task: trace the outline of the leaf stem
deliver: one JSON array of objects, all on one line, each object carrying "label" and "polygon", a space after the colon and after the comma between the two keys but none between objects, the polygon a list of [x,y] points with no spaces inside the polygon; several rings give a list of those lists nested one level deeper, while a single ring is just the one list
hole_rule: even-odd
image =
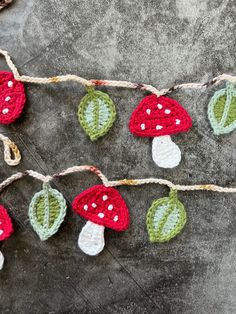
[{"label": "leaf stem", "polygon": [[88,94],[94,93],[95,89],[93,86],[85,86],[86,90]]},{"label": "leaf stem", "polygon": [[170,200],[174,200],[173,201],[177,199],[177,190],[176,189],[172,189],[171,187],[169,194],[169,196]]}]

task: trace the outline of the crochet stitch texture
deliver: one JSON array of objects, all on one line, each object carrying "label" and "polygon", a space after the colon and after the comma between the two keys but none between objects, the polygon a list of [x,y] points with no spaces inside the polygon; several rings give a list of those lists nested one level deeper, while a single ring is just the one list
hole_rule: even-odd
[{"label": "crochet stitch texture", "polygon": [[[224,187],[212,184],[182,185],[174,183],[165,179],[157,178],[153,177],[140,179],[131,179],[125,178],[113,181],[109,180],[99,169],[94,166],[88,165],[72,166],[52,175],[44,175],[32,170],[27,170],[13,174],[0,183],[0,192],[15,181],[28,176],[43,182],[43,191],[36,193],[31,202],[31,207],[30,219],[34,229],[44,239],[56,232],[60,224],[63,220],[66,208],[65,200],[61,194],[49,186],[49,182],[73,173],[89,171],[93,173],[102,181],[102,185],[93,186],[76,197],[73,203],[73,210],[88,220],[79,235],[78,244],[82,251],[90,256],[99,254],[103,249],[105,244],[104,237],[104,233],[105,227],[112,228],[118,231],[122,231],[128,228],[129,222],[129,212],[125,202],[117,190],[112,187],[123,186],[136,186],[148,184],[158,184],[168,186],[171,190],[169,196],[158,200],[154,201],[148,212],[146,221],[150,239],[153,242],[163,242],[168,241],[177,235],[182,229],[186,222],[186,213],[183,205],[177,198],[177,191],[195,191],[200,190],[230,193],[236,193],[236,187]],[[7,227],[9,220],[4,218],[7,214],[5,209],[0,206],[0,213],[3,218],[1,228],[5,220]],[[4,258],[0,251],[0,270],[4,262]],[[10,232],[6,232],[4,236],[9,236]],[[62,206],[59,211],[59,202]],[[5,230],[11,230],[11,226]],[[31,220],[35,218],[35,222]]]},{"label": "crochet stitch texture", "polygon": [[229,133],[236,128],[236,90],[233,84],[229,83],[226,84],[226,88],[215,92],[209,103],[208,108],[208,117],[215,134],[217,135]]},{"label": "crochet stitch texture", "polygon": [[13,232],[13,228],[10,216],[8,214],[6,209],[1,205],[0,206],[0,241],[7,239],[12,233]]},{"label": "crochet stitch texture", "polygon": [[74,200],[72,206],[73,210],[81,216],[90,221],[99,225],[119,231],[123,231],[127,229],[129,225],[130,220],[129,216],[129,212],[125,202],[118,191],[111,187],[106,187],[103,185],[95,185],[78,195]]},{"label": "crochet stitch texture", "polygon": [[150,240],[152,242],[164,242],[168,241],[173,238],[180,233],[184,226],[186,222],[186,213],[185,209],[183,205],[177,198],[177,190],[171,190],[168,197],[162,198],[154,201],[148,211],[147,216],[146,222]]},{"label": "crochet stitch texture", "polygon": [[130,120],[129,127],[131,132],[138,136],[145,137],[156,137],[165,135],[169,135],[182,132],[186,132],[192,126],[192,122],[191,118],[187,112],[176,100],[163,96],[158,97],[153,94],[142,99],[141,101],[132,114]]},{"label": "crochet stitch texture", "polygon": [[66,202],[64,198],[61,193],[54,189],[52,189],[48,183],[44,183],[42,191],[36,193],[32,199],[29,208],[29,216],[32,227],[39,236],[42,241],[47,240],[51,236],[56,233],[64,219],[66,212]]},{"label": "crochet stitch texture", "polygon": [[93,87],[87,87],[88,94],[83,97],[79,105],[78,112],[78,118],[81,125],[84,130],[89,136],[92,141],[94,141],[103,136],[109,131],[113,124],[115,120],[116,116],[116,109],[114,104],[110,97],[106,93],[99,91],[95,91]]},{"label": "crochet stitch texture", "polygon": [[22,82],[16,81],[12,73],[3,71],[0,71],[0,123],[5,124],[9,124],[19,117],[23,109],[25,102],[25,97],[24,86]]},{"label": "crochet stitch texture", "polygon": [[131,132],[138,136],[145,137],[153,137],[152,148],[152,156],[154,161],[159,167],[168,168],[174,168],[181,162],[181,152],[178,146],[171,140],[170,135],[173,134],[188,131],[192,125],[192,121],[186,110],[175,100],[162,96],[158,97],[154,94],[146,97],[141,101],[132,114],[130,119],[129,126]]}]

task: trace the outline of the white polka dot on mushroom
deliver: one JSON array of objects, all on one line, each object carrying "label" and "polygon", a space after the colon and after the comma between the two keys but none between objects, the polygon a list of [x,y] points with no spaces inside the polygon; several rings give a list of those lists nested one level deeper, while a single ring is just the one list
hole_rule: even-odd
[{"label": "white polka dot on mushroom", "polygon": [[113,205],[111,203],[108,207],[108,210],[112,210],[113,209]]},{"label": "white polka dot on mushroom", "polygon": [[181,121],[178,119],[175,120],[177,125],[180,124]]},{"label": "white polka dot on mushroom", "polygon": [[145,124],[141,124],[141,129],[144,130],[145,128]]},{"label": "white polka dot on mushroom", "polygon": [[104,200],[102,201],[106,201],[108,198],[108,196],[107,195],[103,195],[102,199]]},{"label": "white polka dot on mushroom", "polygon": [[9,96],[8,95],[5,99],[6,102],[10,101],[11,97]]},{"label": "white polka dot on mushroom", "polygon": [[95,208],[98,206],[94,203],[92,203],[92,207]]},{"label": "white polka dot on mushroom", "polygon": [[156,126],[156,130],[161,130],[163,127],[164,126],[158,125]]},{"label": "white polka dot on mushroom", "polygon": [[158,109],[162,109],[164,107],[160,104],[157,104]]},{"label": "white polka dot on mushroom", "polygon": [[170,114],[171,112],[171,110],[167,109],[165,109],[165,114]]},{"label": "white polka dot on mushroom", "polygon": [[151,109],[147,109],[146,112],[149,116],[151,112]]},{"label": "white polka dot on mushroom", "polygon": [[117,220],[118,222],[118,216],[116,215],[113,220],[116,222]]},{"label": "white polka dot on mushroom", "polygon": [[98,216],[100,218],[104,218],[104,213],[99,213]]},{"label": "white polka dot on mushroom", "polygon": [[84,210],[88,210],[88,205],[84,205]]},{"label": "white polka dot on mushroom", "polygon": [[13,82],[12,81],[8,81],[8,87],[12,87],[13,86]]},{"label": "white polka dot on mushroom", "polygon": [[7,114],[9,111],[9,109],[7,108],[3,109],[2,112],[3,114]]},{"label": "white polka dot on mushroom", "polygon": [[4,234],[3,233],[3,230],[0,229],[0,235]]}]

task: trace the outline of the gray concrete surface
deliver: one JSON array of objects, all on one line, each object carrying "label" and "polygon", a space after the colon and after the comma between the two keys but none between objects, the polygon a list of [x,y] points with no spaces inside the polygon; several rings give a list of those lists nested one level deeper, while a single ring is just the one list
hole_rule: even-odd
[{"label": "gray concrete surface", "polygon": [[[108,229],[106,233],[106,249],[97,257],[86,257],[77,247],[77,237],[85,222],[70,210],[71,200],[85,188],[99,182],[93,174],[77,174],[55,181],[55,185],[66,197],[69,207],[68,214],[58,234],[46,242],[41,242],[32,230],[27,216],[28,206],[33,194],[42,188],[39,182],[26,178],[12,185],[1,194],[1,202],[7,206],[14,221],[15,231],[13,236],[0,247],[6,258],[6,266],[0,274],[0,313],[170,313],[214,313],[221,314],[236,313],[236,266],[235,257],[236,235],[235,196],[206,192],[178,193],[187,210],[189,220],[182,234],[167,244],[149,244],[145,223],[146,212],[153,200],[167,195],[168,189],[159,186],[125,187],[119,189],[130,208],[131,216],[131,225],[128,231],[119,234]],[[0,46],[9,51],[22,74],[48,76],[57,74],[73,73],[89,78],[125,79],[137,82],[147,82],[161,88],[186,81],[204,81],[223,72],[235,73],[235,30],[235,0],[225,0],[127,1],[57,1],[15,0],[13,4],[0,13]],[[27,85],[27,105],[20,119],[10,126],[1,126],[0,130],[14,139],[21,149],[23,156],[22,164],[15,169],[8,167],[0,158],[1,180],[18,170],[33,169],[43,173],[53,173],[76,164],[96,164],[109,178],[157,176],[183,183],[211,182],[226,185],[235,185],[236,132],[219,137],[214,136],[207,118],[207,105],[216,88],[205,91],[184,91],[171,94],[190,112],[193,119],[193,127],[189,133],[175,136],[175,142],[179,144],[183,152],[183,160],[176,170],[164,170],[156,167],[151,158],[151,139],[135,138],[128,130],[127,125],[131,112],[146,93],[114,88],[104,88],[117,105],[118,116],[115,125],[107,135],[95,143],[91,143],[79,125],[76,116],[78,102],[85,93],[84,88],[76,83],[64,83],[52,86]],[[4,60],[0,57],[0,69],[8,70]]]}]

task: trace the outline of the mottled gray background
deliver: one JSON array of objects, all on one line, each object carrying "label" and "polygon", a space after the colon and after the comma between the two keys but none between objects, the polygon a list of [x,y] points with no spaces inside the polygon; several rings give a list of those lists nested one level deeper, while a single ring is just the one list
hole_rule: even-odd
[{"label": "mottled gray background", "polygon": [[[235,257],[236,235],[235,196],[210,192],[179,192],[179,199],[187,206],[188,222],[182,234],[167,244],[150,244],[145,225],[145,215],[153,200],[167,195],[168,189],[160,186],[124,187],[119,189],[130,208],[131,216],[131,227],[122,234],[111,230],[106,230],[106,248],[98,257],[87,257],[77,247],[78,234],[85,222],[70,210],[71,201],[80,192],[100,181],[92,174],[74,174],[54,182],[56,187],[63,193],[68,202],[68,214],[58,233],[46,242],[41,242],[31,228],[27,214],[29,204],[33,194],[41,189],[41,183],[31,178],[25,178],[13,184],[1,193],[1,202],[5,204],[13,218],[15,229],[14,235],[2,244],[1,248],[6,258],[6,264],[0,275],[0,313],[9,313],[201,313],[236,313],[236,266]],[[235,12],[235,0],[227,0],[125,1],[107,1],[15,0],[13,4],[0,13],[0,47],[8,50],[22,74],[38,76],[72,73],[88,78],[115,79],[149,83],[159,88],[168,87],[173,84],[191,81],[203,82],[221,73],[235,73]],[[77,106],[85,91],[83,87],[75,83],[63,83],[56,85],[45,86],[26,84],[27,104],[20,119],[10,126],[1,126],[0,130],[14,139],[21,149],[23,157],[22,163],[15,168],[7,167],[1,157],[1,181],[18,170],[33,169],[45,174],[52,174],[73,165],[95,164],[111,179],[154,176],[169,179],[177,183],[199,183],[210,182],[227,186],[235,185],[236,132],[218,137],[214,136],[207,118],[207,105],[215,90],[225,84],[204,91],[187,90],[171,94],[190,112],[193,119],[193,127],[188,134],[180,134],[173,138],[183,151],[183,159],[178,169],[166,170],[157,168],[151,159],[151,139],[136,138],[128,131],[127,124],[132,111],[145,94],[144,92],[114,88],[100,89],[107,91],[117,106],[118,116],[114,126],[109,133],[95,143],[90,142],[78,123],[76,115]],[[4,60],[0,58],[0,69],[9,70]]]}]

